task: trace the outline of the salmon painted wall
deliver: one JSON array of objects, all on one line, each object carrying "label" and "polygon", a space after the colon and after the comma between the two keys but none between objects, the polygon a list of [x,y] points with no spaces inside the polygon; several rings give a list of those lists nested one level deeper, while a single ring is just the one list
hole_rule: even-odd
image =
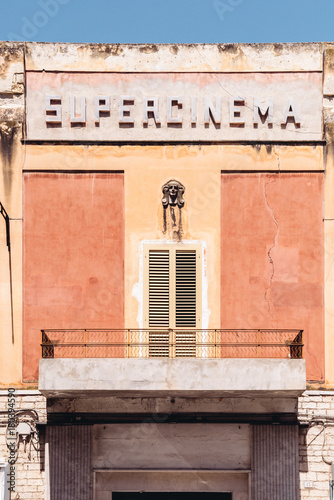
[{"label": "salmon painted wall", "polygon": [[38,361],[40,357],[41,328],[123,328],[124,308],[124,183],[123,174],[87,174],[26,173],[24,177],[24,297],[23,380],[29,383],[38,379]]},{"label": "salmon painted wall", "polygon": [[279,328],[304,329],[304,353],[307,369],[307,380],[312,381],[324,381],[324,362],[323,245],[323,173],[310,173],[246,174],[222,174],[221,221],[221,328],[241,329],[264,328],[270,329]]}]

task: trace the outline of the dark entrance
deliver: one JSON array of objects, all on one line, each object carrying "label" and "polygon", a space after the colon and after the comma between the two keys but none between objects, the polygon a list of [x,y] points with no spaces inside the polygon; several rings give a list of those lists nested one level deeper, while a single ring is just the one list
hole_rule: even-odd
[{"label": "dark entrance", "polygon": [[232,492],[112,492],[112,500],[232,500]]}]

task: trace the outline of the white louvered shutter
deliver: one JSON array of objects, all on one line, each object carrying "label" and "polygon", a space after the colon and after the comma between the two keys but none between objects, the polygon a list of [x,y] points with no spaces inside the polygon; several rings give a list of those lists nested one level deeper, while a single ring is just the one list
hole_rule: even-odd
[{"label": "white louvered shutter", "polygon": [[192,327],[196,328],[196,250],[191,250],[189,251],[176,251],[175,278],[175,297],[176,301],[175,308],[175,323],[177,328],[188,327]]},{"label": "white louvered shutter", "polygon": [[[193,249],[178,249],[172,247],[161,249],[149,249],[148,254],[148,325],[150,329],[149,336],[149,357],[166,357],[170,356],[181,357],[196,357],[196,330],[198,317],[198,297],[197,268],[198,252]],[[173,350],[170,345],[173,338],[169,338],[168,328],[175,329],[173,340],[175,345]]]},{"label": "white louvered shutter", "polygon": [[[170,254],[169,250],[149,250],[149,327],[165,328],[169,329],[170,313]],[[151,331],[149,335],[149,357],[169,357],[169,333]]]},{"label": "white louvered shutter", "polygon": [[[196,321],[197,317],[196,302],[197,289],[196,278],[196,250],[182,251],[176,250],[175,267],[175,324],[176,328],[185,328],[187,329],[191,327],[196,328]],[[175,357],[192,357],[196,356],[196,332],[183,331],[185,332],[176,332],[175,337]]]},{"label": "white louvered shutter", "polygon": [[150,250],[149,253],[149,327],[155,327],[168,328],[170,315],[169,306],[170,280],[169,264],[170,260],[169,255],[169,250]]}]

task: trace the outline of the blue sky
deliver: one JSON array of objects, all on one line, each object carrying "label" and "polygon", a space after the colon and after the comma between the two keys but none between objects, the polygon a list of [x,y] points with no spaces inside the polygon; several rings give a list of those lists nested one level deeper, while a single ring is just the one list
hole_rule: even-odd
[{"label": "blue sky", "polygon": [[14,0],[1,0],[0,40],[17,40],[53,42],[99,42],[122,43],[175,43],[278,42],[334,41],[334,0]]}]

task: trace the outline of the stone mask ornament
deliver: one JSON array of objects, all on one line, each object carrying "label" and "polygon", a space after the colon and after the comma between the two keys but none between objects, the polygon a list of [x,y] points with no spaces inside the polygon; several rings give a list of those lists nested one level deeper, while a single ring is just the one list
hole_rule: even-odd
[{"label": "stone mask ornament", "polygon": [[173,179],[168,182],[162,187],[163,196],[162,201],[162,205],[166,208],[169,206],[173,207],[177,206],[181,209],[184,205],[184,200],[183,196],[185,189],[181,183]]}]

